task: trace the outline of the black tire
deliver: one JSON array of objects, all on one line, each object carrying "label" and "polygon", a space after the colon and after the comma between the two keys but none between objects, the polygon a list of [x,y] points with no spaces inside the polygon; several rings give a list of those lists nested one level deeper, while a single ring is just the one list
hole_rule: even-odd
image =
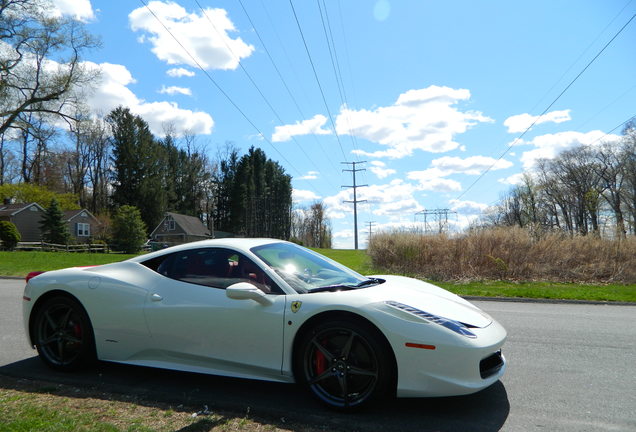
[{"label": "black tire", "polygon": [[379,331],[367,324],[351,319],[339,319],[320,323],[302,336],[295,355],[295,372],[297,381],[308,389],[311,394],[324,404],[339,410],[354,410],[367,405],[382,397],[394,395],[394,379],[395,373],[390,349]]},{"label": "black tire", "polygon": [[96,358],[93,330],[88,315],[80,303],[70,297],[60,296],[46,300],[37,310],[33,322],[33,339],[40,357],[43,362],[52,369],[63,371],[72,371],[93,363]]}]

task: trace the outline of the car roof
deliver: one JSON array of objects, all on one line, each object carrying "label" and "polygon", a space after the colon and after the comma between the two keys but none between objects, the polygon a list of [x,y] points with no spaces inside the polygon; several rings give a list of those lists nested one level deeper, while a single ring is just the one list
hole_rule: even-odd
[{"label": "car roof", "polygon": [[213,247],[225,247],[243,251],[248,251],[252,248],[258,246],[275,243],[289,243],[283,240],[266,238],[225,238],[221,239],[211,239],[187,243],[171,247],[147,254],[141,255],[130,259],[127,261],[137,262],[141,262],[170,253],[186,250]]}]

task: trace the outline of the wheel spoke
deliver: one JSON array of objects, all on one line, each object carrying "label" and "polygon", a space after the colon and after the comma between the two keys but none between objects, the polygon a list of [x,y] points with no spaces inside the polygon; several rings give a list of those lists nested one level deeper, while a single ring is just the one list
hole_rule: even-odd
[{"label": "wheel spoke", "polygon": [[57,327],[54,321],[47,310],[47,311],[44,312],[44,315],[49,325],[54,331],[57,330]]},{"label": "wheel spoke", "polygon": [[58,361],[61,363],[63,363],[64,357],[64,342],[62,338],[58,338],[57,343],[58,357]]},{"label": "wheel spoke", "polygon": [[345,407],[349,406],[348,387],[347,373],[343,373],[342,374],[338,374],[337,377],[342,393]]},{"label": "wheel spoke", "polygon": [[73,312],[72,308],[68,308],[67,312],[66,313],[60,322],[60,324],[59,328],[64,330],[68,323],[68,321],[72,312]]},{"label": "wheel spoke", "polygon": [[348,359],[353,343],[353,341],[356,335],[354,332],[351,332],[348,339],[347,340],[341,351],[341,356],[345,358],[346,359]]},{"label": "wheel spoke", "polygon": [[315,377],[310,380],[309,383],[311,385],[315,384],[320,381],[324,380],[333,376],[333,371],[332,373],[331,369],[327,369],[322,373]]},{"label": "wheel spoke", "polygon": [[354,366],[350,366],[348,370],[348,373],[353,375],[370,376],[376,378],[377,378],[378,375],[377,370],[368,370],[364,369]]},{"label": "wheel spoke", "polygon": [[40,341],[40,344],[43,345],[47,345],[51,343],[59,340],[58,336],[55,334],[52,335],[45,339]]},{"label": "wheel spoke", "polygon": [[333,362],[334,357],[328,350],[317,341],[315,337],[312,340],[312,344],[324,355],[329,362]]},{"label": "wheel spoke", "polygon": [[74,336],[70,335],[65,335],[64,338],[66,341],[76,343],[81,343],[82,341],[82,340]]}]

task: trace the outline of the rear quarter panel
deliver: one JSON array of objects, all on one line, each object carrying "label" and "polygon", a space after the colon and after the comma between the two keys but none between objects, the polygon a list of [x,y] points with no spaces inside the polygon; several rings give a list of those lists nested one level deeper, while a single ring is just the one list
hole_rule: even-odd
[{"label": "rear quarter panel", "polygon": [[145,346],[149,341],[149,334],[144,315],[143,309],[149,290],[156,282],[156,274],[139,263],[123,262],[102,266],[86,268],[74,268],[48,272],[30,280],[25,289],[25,296],[30,297],[30,302],[25,301],[24,314],[27,328],[32,309],[41,297],[54,290],[64,291],[77,299],[87,311],[93,327],[98,357],[104,360],[124,360]]}]

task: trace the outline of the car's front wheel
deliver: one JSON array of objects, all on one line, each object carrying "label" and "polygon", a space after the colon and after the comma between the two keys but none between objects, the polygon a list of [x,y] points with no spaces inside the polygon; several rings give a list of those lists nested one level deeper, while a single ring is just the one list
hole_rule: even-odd
[{"label": "car's front wheel", "polygon": [[393,373],[392,353],[378,331],[356,320],[341,319],[321,323],[303,335],[295,359],[296,363],[295,368],[297,380],[308,388],[312,394],[322,402],[333,408],[347,410],[358,408],[382,396],[392,394]]},{"label": "car's front wheel", "polygon": [[76,300],[63,296],[47,299],[37,310],[33,324],[34,343],[40,357],[46,365],[56,370],[71,371],[90,363],[95,359],[95,349],[93,332],[90,320],[84,309]]}]

